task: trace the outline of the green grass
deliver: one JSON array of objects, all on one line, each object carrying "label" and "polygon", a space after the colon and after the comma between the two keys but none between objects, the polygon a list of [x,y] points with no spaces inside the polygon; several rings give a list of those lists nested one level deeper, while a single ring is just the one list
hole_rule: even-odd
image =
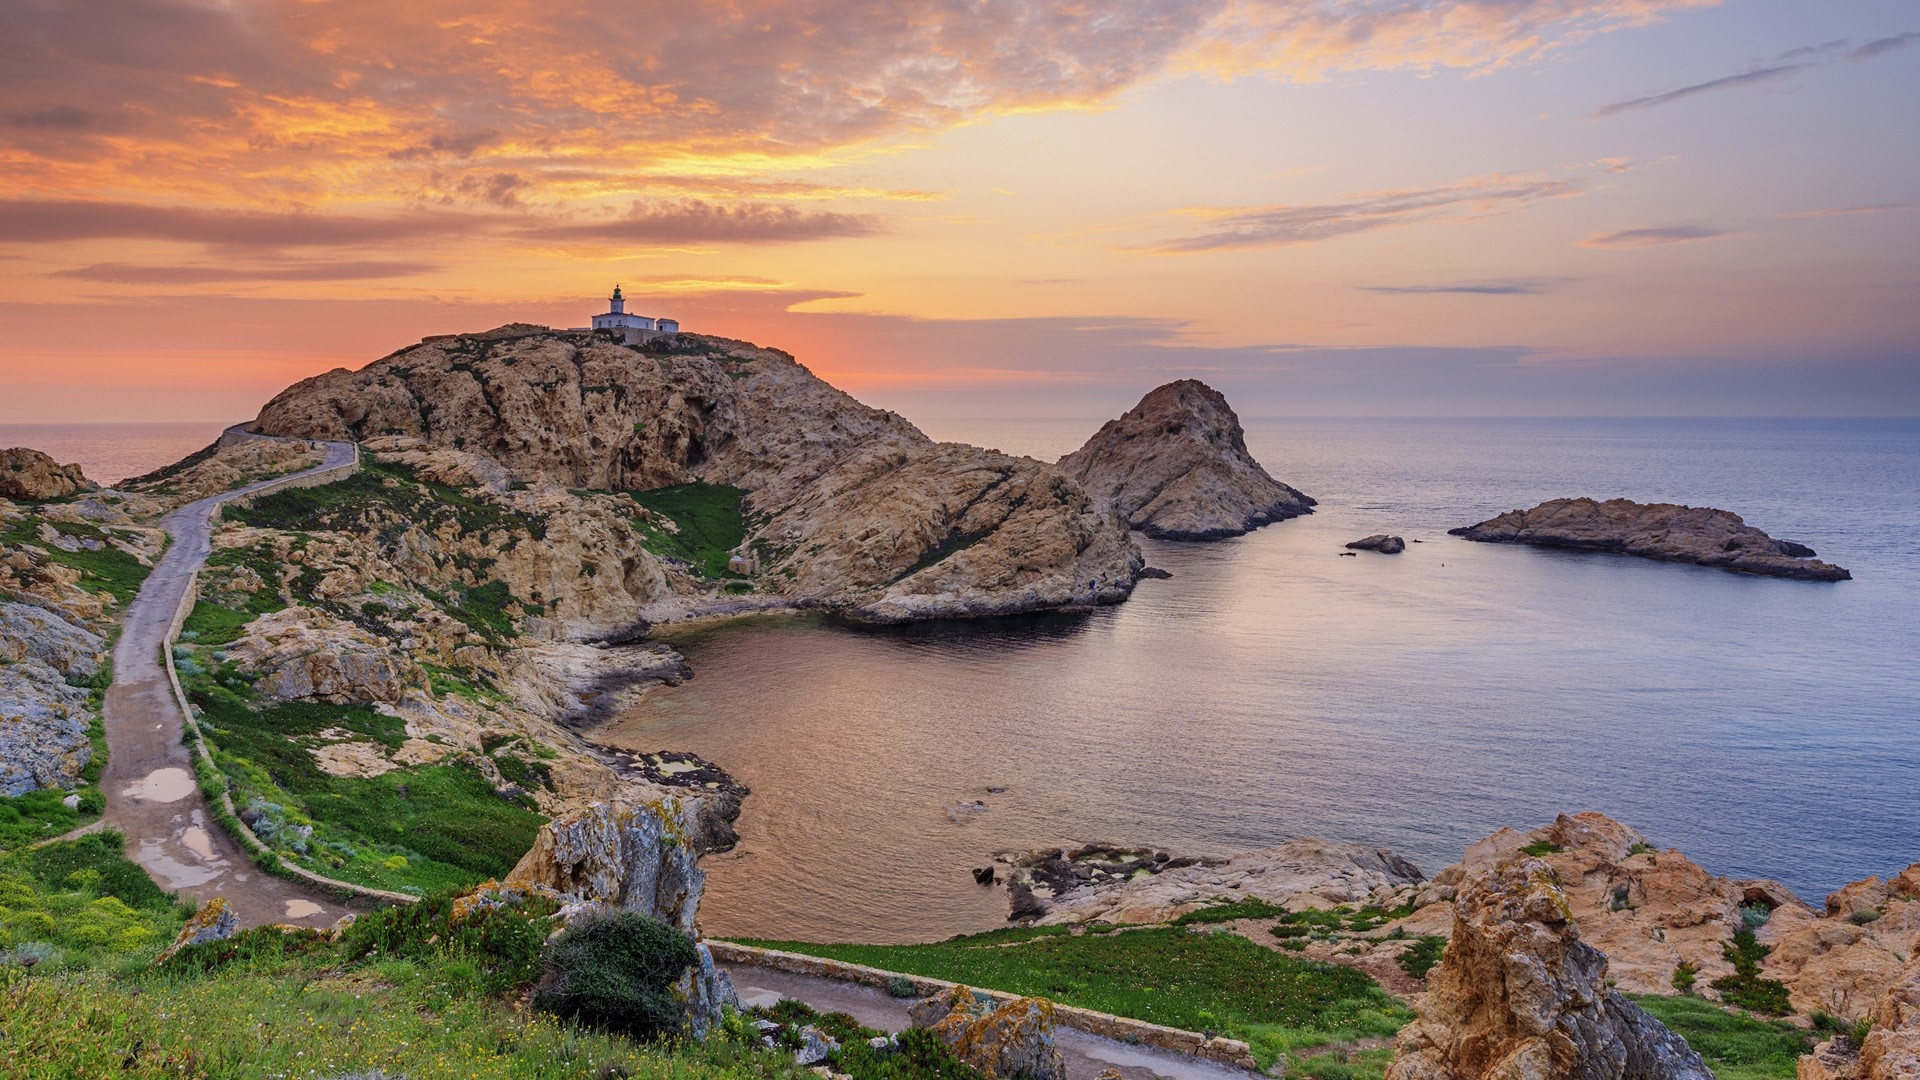
[{"label": "green grass", "polygon": [[124,841],[119,833],[105,831],[0,857],[0,952],[46,951],[40,961],[49,968],[110,963],[127,953],[147,955],[170,940],[187,913],[121,852]]},{"label": "green grass", "polygon": [[[98,816],[104,808],[104,797],[96,787],[73,790],[41,789],[13,797],[0,798],[0,854],[42,839],[63,834]],[[75,793],[81,797],[79,809],[71,809],[64,805],[63,799]]]},{"label": "green grass", "polygon": [[1248,1041],[1264,1068],[1284,1052],[1391,1036],[1413,1015],[1358,970],[1279,954],[1237,935],[1160,927],[1076,936],[1060,929],[1006,930],[925,945],[883,946],[754,941],[760,945],[1025,995],[1186,1029],[1222,1033]]},{"label": "green grass", "polygon": [[1218,923],[1244,919],[1256,919],[1273,918],[1288,914],[1287,909],[1255,898],[1246,898],[1226,903],[1218,903],[1189,912],[1175,919],[1172,925],[1189,925]]},{"label": "green grass", "polygon": [[[64,521],[51,521],[29,514],[0,532],[0,545],[13,546],[32,544],[44,551],[46,559],[82,571],[81,585],[94,591],[107,593],[123,606],[132,599],[151,570],[132,555],[111,546],[108,532],[95,526]],[[44,522],[67,536],[101,541],[105,546],[98,550],[66,551],[39,539],[39,526]]]},{"label": "green grass", "polygon": [[[297,702],[255,706],[226,688],[199,685],[189,695],[202,712],[200,722],[239,809],[266,804],[267,827],[254,827],[282,856],[322,873],[380,888],[429,892],[465,886],[505,874],[530,846],[544,818],[522,801],[504,800],[471,764],[458,763],[423,765],[365,778],[332,776],[319,768],[308,749],[325,740],[319,733],[332,727],[392,748],[405,739],[404,722],[366,707]],[[313,836],[301,841],[297,827],[312,826]]]},{"label": "green grass", "polygon": [[672,533],[649,522],[638,523],[651,551],[684,559],[710,579],[728,576],[728,555],[745,540],[746,524],[742,509],[743,490],[729,486],[695,483],[629,494],[644,508],[672,520],[679,530]]},{"label": "green grass", "polygon": [[1683,1038],[1704,1057],[1718,1080],[1793,1080],[1799,1056],[1811,1050],[1815,1037],[1780,1022],[1764,1020],[1721,1007],[1699,997],[1679,996],[1634,995],[1632,1000]]}]

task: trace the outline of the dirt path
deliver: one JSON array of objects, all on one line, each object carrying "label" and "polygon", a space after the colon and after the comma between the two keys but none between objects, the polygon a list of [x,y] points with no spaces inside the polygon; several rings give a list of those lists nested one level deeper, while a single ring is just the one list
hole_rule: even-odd
[{"label": "dirt path", "polygon": [[[107,800],[102,823],[125,834],[128,854],[164,888],[198,901],[222,895],[234,906],[243,926],[280,923],[326,927],[349,910],[364,910],[364,905],[344,903],[329,890],[267,874],[254,865],[236,841],[217,825],[195,783],[191,747],[182,742],[184,721],[162,664],[162,646],[191,578],[209,554],[212,517],[219,505],[276,482],[277,478],[192,502],[171,512],[161,523],[173,541],[126,611],[121,635],[114,651],[113,681],[105,696],[104,718],[110,758],[100,784]],[[300,475],[348,464],[357,450],[351,443],[327,443],[326,461]]]},{"label": "dirt path", "polygon": [[[799,1000],[822,1012],[845,1012],[863,1025],[883,1031],[898,1031],[909,1027],[908,1000],[897,999],[873,987],[744,965],[724,965],[744,1005],[771,1005],[784,997]],[[1104,1069],[1116,1068],[1125,1080],[1248,1080],[1257,1075],[1214,1061],[1122,1043],[1061,1026],[1056,1029],[1056,1044],[1066,1061],[1069,1080],[1091,1080]]]}]

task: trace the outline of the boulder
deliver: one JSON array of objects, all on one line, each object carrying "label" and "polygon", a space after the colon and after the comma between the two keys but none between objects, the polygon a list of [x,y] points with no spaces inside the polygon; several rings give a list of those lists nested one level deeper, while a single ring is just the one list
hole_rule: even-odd
[{"label": "boulder", "polygon": [[226,648],[227,655],[241,670],[256,673],[255,691],[273,701],[318,701],[339,704],[399,702],[411,690],[428,686],[427,673],[389,642],[315,608],[291,607],[259,617],[247,625],[245,634]]},{"label": "boulder", "polygon": [[0,496],[12,499],[41,500],[64,498],[95,487],[84,475],[79,464],[59,465],[47,454],[30,448],[16,447],[0,450]]},{"label": "boulder", "polygon": [[153,966],[159,966],[185,947],[231,938],[240,928],[237,914],[223,897],[216,896],[205,902],[192,917],[187,920],[173,942],[154,959]]},{"label": "boulder", "polygon": [[45,608],[19,603],[0,603],[0,661],[17,662],[28,659],[39,660],[70,680],[84,681],[98,674],[105,649],[105,639],[100,635],[72,624],[58,614]]},{"label": "boulder", "polygon": [[956,986],[915,1003],[909,1011],[913,1026],[930,1030],[963,1062],[991,1080],[1066,1080],[1066,1061],[1054,1043],[1053,1003],[1037,998],[1018,998],[996,1006],[992,999],[977,995],[965,986]]},{"label": "boulder", "polygon": [[[561,815],[542,827],[533,845],[501,884],[506,888],[541,891],[560,896],[578,912],[609,908],[646,914],[691,936],[697,936],[695,921],[705,879],[691,835],[689,812],[675,796],[668,795],[655,802],[630,805],[596,803]],[[724,1008],[740,1008],[738,998],[726,974],[715,966],[709,949],[696,941],[697,960],[677,989],[686,1005],[688,1028],[699,1038],[721,1020]]]},{"label": "boulder", "polygon": [[1239,535],[1261,526],[1312,512],[1315,500],[1272,478],[1247,450],[1242,425],[1222,394],[1200,381],[1188,379],[1165,384],[1148,393],[1133,409],[1103,426],[1084,446],[1060,459],[1059,465],[1097,500],[1112,505],[1130,526],[1160,539],[1201,540]]},{"label": "boulder", "polygon": [[1398,554],[1403,552],[1406,546],[1403,538],[1384,534],[1374,534],[1362,539],[1351,542],[1345,545],[1347,549],[1372,551],[1384,554]]},{"label": "boulder", "polygon": [[1452,937],[1417,1009],[1418,1019],[1399,1034],[1389,1080],[1713,1080],[1702,1058],[1673,1033],[1607,985],[1607,957],[1580,939],[1570,906],[1551,865],[1521,856],[1469,875],[1456,900]]},{"label": "boulder", "polygon": [[1601,502],[1588,498],[1546,500],[1530,510],[1513,510],[1477,524],[1449,530],[1470,540],[1604,551],[1666,561],[1683,562],[1760,575],[1823,581],[1849,580],[1851,575],[1846,569],[1815,559],[1813,549],[1791,541],[1777,540],[1728,511],[1667,503],[1643,504],[1624,499]]}]

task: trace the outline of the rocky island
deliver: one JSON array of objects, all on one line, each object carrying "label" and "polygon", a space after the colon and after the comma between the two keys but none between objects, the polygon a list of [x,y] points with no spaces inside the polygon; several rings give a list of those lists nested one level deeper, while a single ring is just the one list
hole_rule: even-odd
[{"label": "rocky island", "polygon": [[1773,538],[1729,511],[1667,503],[1643,504],[1624,499],[1601,502],[1588,498],[1548,500],[1529,510],[1516,509],[1477,524],[1450,530],[1450,534],[1481,542],[1511,543],[1612,552],[1665,561],[1683,562],[1758,575],[1821,581],[1851,580],[1851,574],[1843,568],[1812,558],[1817,553],[1803,544]]},{"label": "rocky island", "polygon": [[1315,500],[1272,478],[1247,450],[1240,422],[1222,394],[1199,380],[1185,379],[1163,385],[1147,394],[1133,409],[1103,426],[1084,446],[1061,459],[1059,465],[1095,497],[1112,505],[1130,526],[1158,539],[1205,540],[1241,535],[1263,525],[1311,513]]}]

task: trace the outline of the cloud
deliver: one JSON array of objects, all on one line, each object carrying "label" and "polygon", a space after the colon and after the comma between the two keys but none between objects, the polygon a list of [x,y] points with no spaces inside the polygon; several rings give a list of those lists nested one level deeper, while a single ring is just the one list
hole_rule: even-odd
[{"label": "cloud", "polygon": [[1584,189],[1580,180],[1522,176],[1493,175],[1438,187],[1374,193],[1335,203],[1189,210],[1186,216],[1202,218],[1204,225],[1189,235],[1140,245],[1132,249],[1163,254],[1186,254],[1244,248],[1269,247],[1314,243],[1353,234],[1432,221],[1471,220],[1522,209],[1542,201],[1576,195]]},{"label": "cloud", "polygon": [[1790,63],[1761,68],[1738,74],[1715,79],[1659,94],[1617,102],[1603,106],[1590,115],[1593,120],[1632,110],[1649,108],[1667,104],[1706,92],[1780,80],[1814,65],[1808,63]]},{"label": "cloud", "polygon": [[1912,31],[1868,42],[1850,52],[1848,58],[1854,60],[1870,59],[1902,48],[1916,40],[1920,40],[1920,31]]},{"label": "cloud", "polygon": [[255,281],[342,281],[387,279],[435,272],[441,268],[431,263],[387,261],[343,261],[306,263],[251,268],[231,266],[181,265],[146,265],[122,263],[101,263],[54,272],[51,276],[103,283],[177,285]]},{"label": "cloud", "polygon": [[1913,204],[1879,204],[1845,207],[1823,208],[1783,213],[1775,216],[1785,219],[1815,219],[1876,214],[1911,208]]},{"label": "cloud", "polygon": [[463,215],[415,212],[376,216],[362,216],[222,210],[98,201],[13,199],[0,201],[0,243],[40,243],[103,239],[146,239],[253,249],[301,246],[347,245],[455,234],[471,230],[474,219]]},{"label": "cloud", "polygon": [[1363,291],[1394,295],[1458,294],[1471,295],[1537,295],[1547,292],[1570,279],[1542,277],[1484,281],[1394,286],[1362,286]]},{"label": "cloud", "polygon": [[92,113],[67,105],[56,105],[33,111],[9,113],[0,118],[7,126],[30,129],[81,130],[93,127],[96,119]]},{"label": "cloud", "polygon": [[1711,239],[1732,234],[1734,230],[1705,225],[1674,225],[1666,226],[1634,228],[1605,233],[1594,233],[1578,243],[1580,247],[1602,249],[1625,249],[1683,243]]},{"label": "cloud", "polygon": [[740,203],[727,204],[697,199],[634,201],[622,217],[582,221],[554,221],[528,225],[517,231],[521,238],[538,241],[673,244],[737,243],[756,244],[786,243],[837,237],[867,236],[885,231],[879,219],[872,215],[807,210],[787,204]]},{"label": "cloud", "polygon": [[[1096,5],[1004,0],[662,0],[611,18],[605,5],[525,1],[257,0],[244,4],[180,0],[112,0],[104,4],[14,3],[0,6],[0,116],[65,132],[8,160],[19,185],[60,182],[66,190],[105,190],[136,168],[146,188],[186,202],[226,194],[307,204],[415,190],[421,172],[453,162],[527,179],[516,199],[540,202],[553,169],[599,171],[614,179],[593,194],[617,198],[647,191],[646,176],[681,165],[723,163],[740,176],[783,163],[813,165],[860,148],[1012,112],[1102,106],[1135,87],[1170,74],[1260,72],[1275,78],[1310,80],[1355,70],[1481,70],[1547,58],[1566,44],[1718,0],[1418,0],[1343,5],[1317,0],[1114,0]],[[111,139],[78,120],[125,113],[137,101],[139,136]],[[579,196],[562,182],[555,201]]]}]

